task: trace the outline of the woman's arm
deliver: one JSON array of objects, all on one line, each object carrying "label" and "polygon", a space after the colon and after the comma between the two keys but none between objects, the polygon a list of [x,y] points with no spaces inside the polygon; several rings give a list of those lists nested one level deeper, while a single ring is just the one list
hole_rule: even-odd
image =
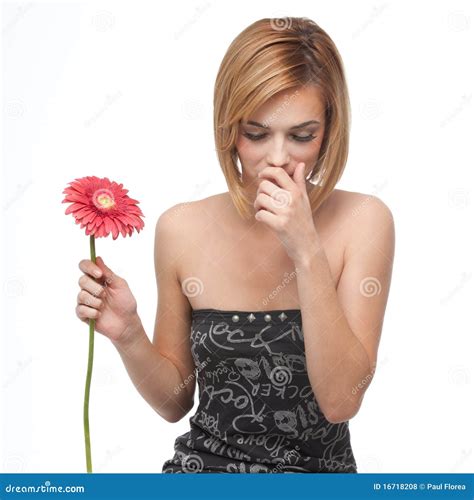
[{"label": "woman's arm", "polygon": [[319,241],[295,263],[297,270],[297,283],[302,317],[308,373],[313,391],[323,412],[328,420],[335,423],[350,420],[360,408],[364,393],[373,378],[385,309],[387,303],[393,264],[395,237],[393,216],[387,206],[376,197],[361,195],[345,221],[351,228],[351,239],[345,253],[343,271],[337,289],[332,278],[326,255]]},{"label": "woman's arm", "polygon": [[149,340],[139,318],[130,327],[130,331],[121,343],[115,343],[134,385],[147,402],[164,418],[170,422],[176,422],[185,416],[193,407],[195,387],[195,367],[190,348],[190,322],[191,310],[188,299],[183,293],[177,277],[177,260],[185,247],[182,239],[186,233],[180,212],[173,207],[161,215],[156,224],[154,256],[158,301],[153,342]]}]

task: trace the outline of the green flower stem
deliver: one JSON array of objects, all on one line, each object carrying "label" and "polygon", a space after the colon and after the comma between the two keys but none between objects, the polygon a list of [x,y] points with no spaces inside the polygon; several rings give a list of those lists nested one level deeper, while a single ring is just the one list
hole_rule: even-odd
[{"label": "green flower stem", "polygon": [[[85,440],[86,456],[87,472],[91,474],[92,470],[91,450],[90,443],[89,418],[88,412],[89,408],[89,398],[93,364],[94,343],[95,319],[91,318],[89,320],[89,346],[88,363],[84,401],[84,430]],[[96,263],[95,246],[95,242],[94,235],[90,235],[90,253],[92,262]]]}]

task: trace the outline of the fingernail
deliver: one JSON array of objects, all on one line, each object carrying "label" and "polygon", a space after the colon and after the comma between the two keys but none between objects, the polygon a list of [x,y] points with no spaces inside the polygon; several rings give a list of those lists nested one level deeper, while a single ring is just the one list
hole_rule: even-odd
[{"label": "fingernail", "polygon": [[100,272],[102,271],[96,270],[95,269],[94,274],[96,277],[100,277],[102,273]]}]

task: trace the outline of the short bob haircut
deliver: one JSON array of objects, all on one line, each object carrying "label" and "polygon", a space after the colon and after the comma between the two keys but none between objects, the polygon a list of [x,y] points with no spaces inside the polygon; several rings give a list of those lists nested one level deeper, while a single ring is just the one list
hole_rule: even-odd
[{"label": "short bob haircut", "polygon": [[261,18],[249,26],[232,41],[219,67],[214,90],[214,132],[217,155],[227,183],[232,200],[240,216],[245,219],[252,217],[253,200],[248,200],[242,188],[241,173],[237,165],[238,157],[236,145],[240,120],[249,120],[250,115],[268,99],[282,90],[296,90],[305,85],[316,85],[325,101],[325,135],[322,142],[318,159],[306,180],[315,186],[308,193],[313,214],[332,191],[342,175],[348,156],[350,120],[350,103],[342,59],[334,43],[327,33],[312,20],[304,17]]}]

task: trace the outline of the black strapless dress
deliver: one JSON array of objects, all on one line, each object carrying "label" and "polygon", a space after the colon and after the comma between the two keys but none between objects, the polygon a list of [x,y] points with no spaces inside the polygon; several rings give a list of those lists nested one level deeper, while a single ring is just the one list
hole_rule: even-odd
[{"label": "black strapless dress", "polygon": [[358,472],[352,449],[348,422],[334,424],[327,421],[319,408],[310,384],[307,371],[300,309],[272,310],[255,312],[208,309],[197,309],[192,312],[191,341],[192,354],[195,362],[199,396],[199,404],[195,414],[189,420],[191,429],[175,439],[174,456],[163,464],[162,473],[196,473],[200,472],[247,473],[291,472],[352,473]]}]

